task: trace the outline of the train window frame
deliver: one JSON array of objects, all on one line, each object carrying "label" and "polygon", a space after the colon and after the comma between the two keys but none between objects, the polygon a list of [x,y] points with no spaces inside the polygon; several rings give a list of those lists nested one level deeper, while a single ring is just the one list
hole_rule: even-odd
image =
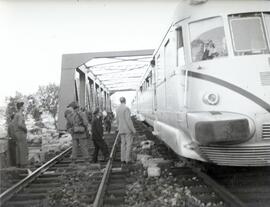
[{"label": "train window frame", "polygon": [[149,85],[152,86],[153,84],[153,80],[152,69],[149,73],[148,77],[149,79]]},{"label": "train window frame", "polygon": [[143,89],[142,84],[140,87],[140,91],[142,94]]},{"label": "train window frame", "polygon": [[146,86],[146,90],[149,86],[149,79],[147,77],[145,80]]},{"label": "train window frame", "polygon": [[143,91],[147,90],[146,89],[146,81],[144,79],[143,86]]},{"label": "train window frame", "polygon": [[157,73],[156,77],[156,81],[157,85],[161,84],[163,82],[165,78],[165,74],[164,67],[161,67],[161,56],[159,53],[158,56],[156,58],[156,75]]},{"label": "train window frame", "polygon": [[[230,56],[229,55],[227,41],[224,24],[224,20],[222,16],[212,16],[214,17],[206,18],[190,22],[189,23],[189,29],[191,60],[193,62],[197,62],[210,60],[218,58],[222,58]],[[206,36],[206,34],[213,34],[213,30],[219,31],[220,37],[215,39],[219,41],[215,41],[211,39],[206,41],[203,41],[203,39],[210,39],[208,38],[202,38],[202,36]],[[200,24],[197,30],[201,32],[203,27],[204,27],[205,31],[195,38],[193,40],[192,35],[196,34],[196,32],[192,32],[194,25],[196,26],[197,23],[201,23]],[[193,46],[192,45],[196,40],[200,47],[198,52],[194,55],[193,53],[193,49],[195,49],[197,45]],[[211,29],[206,30],[207,26]],[[220,47],[216,47],[217,44]],[[216,24],[217,26],[214,25]]]},{"label": "train window frame", "polygon": [[148,88],[152,86],[152,71],[150,71],[145,80],[146,84],[146,88]]},{"label": "train window frame", "polygon": [[[266,36],[267,40],[268,38],[268,43],[269,49],[270,51],[270,12],[263,12],[263,20],[265,28]],[[268,19],[268,21],[265,20]]]},{"label": "train window frame", "polygon": [[182,26],[180,26],[176,28],[176,33],[177,41],[176,48],[177,52],[176,61],[176,66],[183,66],[187,63],[185,63],[184,46],[184,43],[183,30]]},{"label": "train window frame", "polygon": [[164,68],[164,78],[163,80],[164,82],[172,77],[173,74],[175,74],[175,70],[176,62],[175,63],[176,55],[175,47],[176,43],[175,40],[175,36],[171,34],[170,33],[170,38],[168,38],[163,48],[163,60],[162,64]]},{"label": "train window frame", "polygon": [[[264,54],[268,54],[270,53],[269,46],[269,37],[267,37],[267,26],[265,23],[264,14],[268,14],[270,13],[256,12],[249,12],[251,13],[246,13],[232,14],[228,15],[228,20],[230,31],[232,42],[233,49],[235,57],[236,56],[256,55]],[[265,46],[264,48],[256,49],[251,49],[253,48],[248,49],[244,49],[240,50],[236,48],[236,42],[234,34],[234,29],[232,26],[232,21],[241,21],[240,19],[244,20],[253,19],[259,19],[260,21],[260,31],[262,36],[261,36],[264,42]],[[249,32],[245,31],[247,32],[243,32],[243,34],[258,34],[258,32]],[[251,42],[253,41],[249,41],[247,42]]]}]

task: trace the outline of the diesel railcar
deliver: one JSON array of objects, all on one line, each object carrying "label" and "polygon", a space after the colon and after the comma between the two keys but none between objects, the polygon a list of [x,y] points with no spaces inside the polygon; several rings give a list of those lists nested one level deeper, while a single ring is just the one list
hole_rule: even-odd
[{"label": "diesel railcar", "polygon": [[270,44],[270,1],[264,0],[182,0],[175,12],[172,23],[155,52],[152,61],[139,86],[132,106],[145,121],[153,127],[153,132],[178,154],[185,157],[221,165],[238,166],[265,166],[270,165],[270,54],[269,50]]}]

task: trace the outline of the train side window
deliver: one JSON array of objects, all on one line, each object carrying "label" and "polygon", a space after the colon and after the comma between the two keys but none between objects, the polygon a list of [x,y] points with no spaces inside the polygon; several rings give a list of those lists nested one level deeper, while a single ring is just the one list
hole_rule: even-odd
[{"label": "train side window", "polygon": [[184,53],[184,49],[183,36],[182,27],[180,27],[176,29],[177,35],[177,66],[181,66],[185,65]]},{"label": "train side window", "polygon": [[265,13],[264,16],[266,28],[268,36],[269,43],[270,45],[270,13]]},{"label": "train side window", "polygon": [[157,78],[157,84],[161,83],[164,79],[164,70],[161,66],[160,60],[160,56],[159,54],[156,60],[156,64]]},{"label": "train side window", "polygon": [[216,58],[221,57],[228,56],[228,54],[223,23],[222,18],[220,17],[213,17],[215,18],[211,18],[198,21],[190,23],[189,27],[190,33],[191,45],[192,61],[194,62],[207,60]]},{"label": "train side window", "polygon": [[152,81],[152,72],[151,70],[148,77],[149,81],[149,86],[152,86],[153,82]]},{"label": "train side window", "polygon": [[266,38],[264,25],[263,22],[261,13],[249,13],[247,14],[239,14],[231,15],[230,14],[229,19],[234,50],[235,55],[243,55],[262,54],[269,53],[269,51]]}]

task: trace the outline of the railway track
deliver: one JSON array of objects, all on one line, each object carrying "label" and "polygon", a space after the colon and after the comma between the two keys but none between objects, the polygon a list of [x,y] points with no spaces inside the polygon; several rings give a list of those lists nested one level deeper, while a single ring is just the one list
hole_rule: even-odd
[{"label": "railway track", "polygon": [[[215,204],[215,206],[233,206],[256,207],[268,207],[270,204],[270,167],[229,167],[205,164],[184,159],[187,164],[183,167],[170,168],[170,170],[177,179],[178,180],[183,181],[183,185],[189,188],[191,194],[202,203],[207,204]],[[156,143],[166,160],[167,159],[174,159],[171,151],[160,141]],[[148,138],[154,140],[153,135],[148,130],[144,130]]]},{"label": "railway track", "polygon": [[[39,168],[30,175],[3,193],[1,195],[1,206],[5,207],[38,206],[58,206],[57,202],[49,205],[47,199],[52,189],[56,189],[63,190],[61,179],[62,176],[67,176],[79,170],[71,166],[71,161],[70,156],[71,152],[71,148],[69,148]],[[129,174],[129,170],[125,168],[122,168],[120,160],[120,153],[119,136],[114,134],[105,134],[105,139],[111,152],[108,163],[102,162],[99,164],[90,163],[90,168],[86,169],[90,172],[92,168],[94,173],[89,172],[91,177],[87,181],[88,191],[80,194],[87,194],[78,203],[83,203],[97,207],[100,206],[119,206],[124,204],[125,200],[125,193],[126,185],[130,183]],[[85,164],[83,160],[78,160],[77,164],[85,167]],[[69,179],[75,179],[71,175]],[[73,205],[76,206],[78,202]]]},{"label": "railway track", "polygon": [[[130,184],[134,182],[134,179],[130,177],[130,169],[132,166],[126,167],[128,166],[122,166],[120,158],[120,137],[118,134],[115,141],[111,151],[110,158],[107,164],[104,174],[93,204],[94,207],[101,207],[99,206],[109,207],[116,206],[114,207],[125,206],[125,199],[127,187]],[[140,127],[137,127],[137,134],[142,134],[143,132]],[[136,127],[136,123],[134,119],[133,121]]]},{"label": "railway track", "polygon": [[[220,168],[217,166],[211,169],[213,170],[211,175],[210,171],[206,173],[199,167],[195,166],[193,162],[186,161],[186,165],[179,167],[171,167],[166,170],[169,175],[174,177],[174,182],[185,187],[187,194],[185,201],[185,206],[209,206],[224,207],[269,206],[269,202],[270,198],[269,193],[269,172],[270,168],[262,168],[258,169],[242,168],[241,170],[233,168],[235,171],[228,170],[224,171],[224,168]],[[101,197],[102,203],[93,206],[119,206],[125,204],[125,186],[133,182],[132,177],[129,181],[129,172],[119,168],[119,162],[111,165],[110,172],[107,184]],[[161,142],[155,139],[156,145],[158,149],[165,159],[176,162],[180,159]],[[146,126],[137,121],[134,121],[134,125],[139,135],[144,135],[153,140],[153,135],[151,134]],[[254,188],[250,188],[251,183],[256,184]],[[257,179],[259,175],[261,178]],[[218,167],[220,171],[218,172]]]},{"label": "railway track", "polygon": [[125,190],[127,183],[128,171],[122,168],[120,160],[120,156],[119,149],[120,148],[119,141],[120,138],[118,134],[117,136],[111,151],[110,158],[107,164],[98,190],[93,204],[94,207],[107,206],[120,206],[124,204]]},{"label": "railway track", "polygon": [[[270,168],[226,168],[217,166],[209,168],[205,171],[198,167],[193,163],[185,160],[186,164],[181,166],[171,165],[166,170],[167,175],[173,177],[173,183],[183,187],[185,192],[184,206],[215,206],[220,207],[265,206],[269,206],[270,195],[269,180],[269,174]],[[107,163],[96,164],[90,163],[90,168],[87,168],[90,176],[87,180],[88,190],[82,193],[81,200],[76,200],[76,202],[83,203],[96,207],[103,206],[118,206],[125,205],[126,199],[127,186],[135,182],[136,177],[132,177],[128,168],[122,168],[120,160],[120,153],[119,136],[105,134],[105,139],[111,151],[110,158]],[[70,158],[71,149],[70,148],[65,151],[42,166],[8,190],[1,194],[1,206],[5,207],[18,206],[48,206],[47,200],[49,192],[53,189],[60,189],[63,183],[59,182],[61,176],[67,176],[77,171],[79,166],[85,166],[84,160],[78,160],[76,168],[70,166],[71,161]],[[160,141],[155,139],[147,127],[140,122],[134,120],[134,125],[137,131],[138,135],[146,135],[148,139],[155,141],[155,146],[160,153],[166,160],[170,160],[174,163],[180,161],[178,157]],[[49,206],[59,206],[57,204]]]},{"label": "railway track", "polygon": [[[149,129],[146,125],[137,123],[143,128],[143,131],[147,138],[155,142],[157,149],[165,160],[171,160],[173,163],[183,159],[186,164],[182,166],[178,167],[173,165],[168,168],[168,173],[174,177],[175,182],[182,186],[186,189],[187,195],[184,206],[219,206],[242,207],[246,206],[246,203],[242,201],[238,195],[233,192],[216,179],[207,173],[204,173],[202,169],[192,162],[184,158],[180,158],[175,155],[173,151],[168,148],[162,141],[156,139],[149,130]],[[202,166],[202,162],[198,165]]]},{"label": "railway track", "polygon": [[[101,169],[105,167],[106,171],[108,166],[112,164],[113,156],[108,163],[100,162],[100,164],[90,163],[86,163],[82,160],[78,159],[74,167],[71,163],[70,154],[71,156],[71,147],[63,152],[52,159],[37,169],[30,175],[25,175],[25,178],[21,180],[10,188],[3,192],[0,196],[0,206],[6,207],[29,206],[48,206],[48,201],[47,199],[50,192],[54,189],[60,189],[63,184],[61,181],[61,177],[72,175],[78,166],[82,168],[88,167],[89,171],[93,170],[91,177],[88,181],[90,182],[91,188],[85,197],[83,201],[84,202],[89,204],[93,204],[98,188],[103,180],[103,173]],[[113,143],[115,139],[115,134],[105,134],[105,138],[108,145],[109,149],[112,148]],[[114,156],[120,154],[116,149],[118,145],[115,143]],[[116,162],[113,166],[118,166],[120,162]],[[93,145],[90,150],[93,151]],[[110,170],[106,173],[110,174]],[[108,182],[104,182],[105,184]]]},{"label": "railway track", "polygon": [[207,173],[215,180],[227,189],[233,194],[239,198],[244,204],[244,206],[249,207],[266,207],[270,206],[270,167],[222,167],[217,166],[209,168]]},{"label": "railway track", "polygon": [[41,201],[45,198],[47,193],[49,189],[59,186],[57,180],[60,175],[54,172],[54,168],[61,164],[62,159],[66,156],[70,156],[71,148],[68,148],[62,153],[40,167],[31,174],[27,176],[23,179],[4,192],[0,196],[1,202],[1,206],[28,206],[40,204]]}]

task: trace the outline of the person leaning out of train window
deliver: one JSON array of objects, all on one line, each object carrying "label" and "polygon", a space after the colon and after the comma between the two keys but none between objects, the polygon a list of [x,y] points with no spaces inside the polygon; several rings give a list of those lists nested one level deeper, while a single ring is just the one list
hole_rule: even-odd
[{"label": "person leaning out of train window", "polygon": [[84,112],[81,111],[77,102],[72,102],[66,107],[70,107],[73,109],[72,120],[72,125],[71,123],[73,135],[72,136],[72,162],[74,163],[77,158],[78,154],[78,146],[79,148],[79,145],[83,155],[83,158],[87,161],[89,160],[88,143],[88,131],[90,127],[88,123],[87,118]]},{"label": "person leaning out of train window", "polygon": [[9,138],[8,142],[9,150],[10,166],[16,166],[17,161],[16,160],[16,144],[17,144],[15,135],[14,130],[14,118],[15,114],[12,114],[10,117],[10,121],[8,125],[8,136]]},{"label": "person leaning out of train window", "polygon": [[107,145],[103,138],[103,132],[102,119],[102,115],[99,110],[99,108],[98,108],[94,111],[93,115],[92,126],[92,137],[95,149],[94,150],[92,162],[96,163],[97,162],[99,149],[100,149],[104,157],[104,161],[107,161],[109,158],[109,153]]},{"label": "person leaning out of train window", "polygon": [[205,60],[212,59],[218,56],[219,55],[216,49],[216,47],[213,41],[211,40],[209,40],[204,46],[204,51],[203,55],[202,60]]}]

